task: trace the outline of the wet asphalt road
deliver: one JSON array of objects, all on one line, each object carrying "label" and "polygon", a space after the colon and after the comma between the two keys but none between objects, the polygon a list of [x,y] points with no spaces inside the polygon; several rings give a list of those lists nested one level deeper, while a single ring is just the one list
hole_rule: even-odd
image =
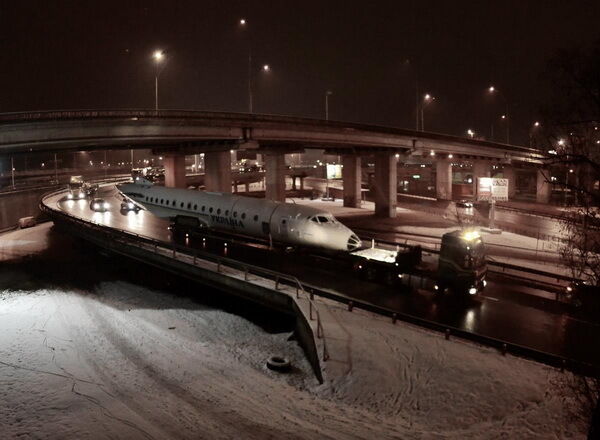
[{"label": "wet asphalt road", "polygon": [[[302,281],[314,286],[334,291],[344,296],[475,333],[600,366],[600,346],[597,342],[600,332],[600,325],[566,310],[566,306],[543,298],[526,294],[534,292],[512,280],[490,278],[484,295],[476,301],[464,302],[450,296],[435,300],[429,292],[409,293],[397,287],[390,287],[362,280],[349,275],[351,269],[329,258],[306,255],[275,253],[259,247],[237,246],[230,242],[227,256],[297,276]],[[172,241],[167,221],[160,219],[145,211],[123,213],[119,211],[120,203],[114,186],[101,188],[99,195],[111,203],[110,211],[105,213],[92,212],[87,201],[77,201],[57,200],[56,204],[60,209],[87,220],[168,242]],[[221,239],[208,240],[207,249],[222,254],[223,248]],[[192,247],[202,247],[201,239],[193,237],[187,243]]]}]

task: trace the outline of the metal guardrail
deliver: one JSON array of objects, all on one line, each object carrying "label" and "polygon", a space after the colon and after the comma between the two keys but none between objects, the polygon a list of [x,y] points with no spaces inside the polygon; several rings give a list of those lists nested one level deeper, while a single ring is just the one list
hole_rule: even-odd
[{"label": "metal guardrail", "polygon": [[[309,304],[309,319],[313,321],[316,315],[317,327],[317,338],[323,341],[323,361],[329,360],[329,353],[327,347],[326,339],[319,311],[313,300],[313,295],[307,293],[302,283],[294,276],[238,261],[227,257],[220,256],[207,252],[182,246],[175,243],[168,243],[143,235],[86,221],[63,211],[52,209],[44,203],[44,199],[64,193],[63,189],[44,195],[40,204],[40,209],[48,214],[63,216],[83,227],[97,230],[104,234],[111,235],[113,239],[125,241],[130,245],[162,255],[159,250],[167,251],[173,258],[185,263],[190,263],[178,258],[178,254],[192,258],[192,265],[196,266],[199,259],[212,262],[217,264],[217,272],[221,273],[223,267],[239,270],[244,274],[244,281],[249,282],[249,275],[253,274],[274,281],[274,290],[279,291],[280,284],[287,284],[295,289],[295,297],[299,300],[301,293]],[[106,242],[110,250],[112,240],[107,238]],[[143,244],[150,245],[144,248]]]},{"label": "metal guardrail", "polygon": [[[503,355],[509,353],[514,355],[532,359],[563,370],[568,369],[576,373],[591,376],[597,376],[600,372],[600,365],[595,365],[496,338],[460,329],[452,326],[429,320],[406,313],[396,311],[369,303],[352,299],[312,286],[304,286],[296,277],[240,262],[226,257],[221,257],[201,251],[193,250],[191,256],[197,258],[201,255],[207,259],[218,262],[244,266],[271,277],[275,276],[275,289],[282,279],[302,287],[303,294],[308,294],[310,319],[314,309],[317,317],[317,337],[323,339],[323,359],[327,360],[329,356],[327,349],[325,336],[319,313],[312,301],[314,294],[347,305],[350,312],[355,307],[383,316],[391,317],[393,324],[397,319],[445,334],[446,339],[454,336],[498,349]],[[43,197],[40,205],[40,209],[65,218],[88,228],[94,228],[109,234],[118,235],[132,241],[142,241],[172,252],[176,256],[177,251],[188,256],[191,249],[174,244],[170,247],[164,247],[165,243],[152,238],[88,222],[64,212],[52,209],[44,204],[44,199],[63,191],[56,191]]]}]

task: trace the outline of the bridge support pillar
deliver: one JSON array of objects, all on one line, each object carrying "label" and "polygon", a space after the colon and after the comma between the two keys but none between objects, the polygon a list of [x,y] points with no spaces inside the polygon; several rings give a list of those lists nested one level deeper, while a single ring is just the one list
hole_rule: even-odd
[{"label": "bridge support pillar", "polygon": [[536,200],[539,203],[547,204],[550,202],[551,188],[551,183],[546,179],[550,179],[550,174],[549,170],[545,169],[537,169],[537,177]]},{"label": "bridge support pillar", "polygon": [[232,192],[231,159],[231,153],[228,151],[207,152],[204,157],[205,165],[205,190],[210,191],[228,193]]},{"label": "bridge support pillar", "polygon": [[285,192],[285,174],[286,170],[285,165],[285,155],[282,153],[268,153],[263,156],[266,172],[266,185],[265,198],[269,200],[276,201],[285,202],[286,195]]},{"label": "bridge support pillar", "polygon": [[444,158],[437,158],[436,161],[436,196],[438,200],[452,200],[452,164],[451,160]]},{"label": "bridge support pillar", "polygon": [[490,177],[491,171],[490,162],[485,160],[475,160],[472,167],[473,189],[472,193],[475,198],[477,194],[477,177]]},{"label": "bridge support pillar", "polygon": [[516,171],[514,167],[512,166],[505,165],[502,171],[503,177],[509,180],[508,187],[508,195],[509,201],[515,197],[517,188],[517,184]]},{"label": "bridge support pillar", "polygon": [[392,218],[396,217],[397,198],[397,159],[394,153],[375,153],[375,177],[374,181],[375,215],[381,217],[388,218]]},{"label": "bridge support pillar", "polygon": [[165,187],[176,188],[186,188],[185,163],[185,155],[180,154],[178,155],[166,155],[163,160],[165,171]]},{"label": "bridge support pillar", "polygon": [[361,204],[361,160],[360,156],[354,155],[343,155],[342,160],[343,166],[342,170],[343,184],[343,206],[348,207],[359,208]]}]

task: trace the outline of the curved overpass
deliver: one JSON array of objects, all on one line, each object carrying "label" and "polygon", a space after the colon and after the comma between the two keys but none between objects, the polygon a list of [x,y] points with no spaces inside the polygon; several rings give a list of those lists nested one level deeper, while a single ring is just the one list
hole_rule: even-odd
[{"label": "curved overpass", "polygon": [[519,161],[531,163],[542,163],[543,156],[537,151],[529,148],[455,136],[389,127],[284,116],[236,113],[163,110],[159,111],[137,110],[78,110],[11,113],[0,114],[0,154],[111,148],[175,148],[206,149],[226,145],[230,148],[256,149],[263,146],[270,150],[299,151],[308,148],[326,149],[340,153],[347,152],[366,153],[381,151],[393,151],[399,153],[428,154],[432,151],[469,157]]}]

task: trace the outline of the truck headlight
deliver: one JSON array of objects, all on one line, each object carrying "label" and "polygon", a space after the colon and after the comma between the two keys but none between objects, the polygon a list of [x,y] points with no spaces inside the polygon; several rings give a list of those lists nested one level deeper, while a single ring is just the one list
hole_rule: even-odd
[{"label": "truck headlight", "polygon": [[94,203],[93,205],[93,209],[96,210],[99,208],[99,204],[98,203]]},{"label": "truck headlight", "polygon": [[73,194],[69,193],[67,196],[68,199],[71,200],[73,199]]},{"label": "truck headlight", "polygon": [[83,199],[85,196],[85,194],[81,192],[78,194],[78,198],[81,199]]},{"label": "truck headlight", "polygon": [[103,204],[103,208],[106,209],[108,209],[110,207],[109,203],[105,202]]},{"label": "truck headlight", "polygon": [[132,202],[128,202],[127,205],[128,209],[134,209],[134,204]]},{"label": "truck headlight", "polygon": [[477,293],[477,289],[475,287],[471,287],[468,292],[471,295],[475,295]]}]

